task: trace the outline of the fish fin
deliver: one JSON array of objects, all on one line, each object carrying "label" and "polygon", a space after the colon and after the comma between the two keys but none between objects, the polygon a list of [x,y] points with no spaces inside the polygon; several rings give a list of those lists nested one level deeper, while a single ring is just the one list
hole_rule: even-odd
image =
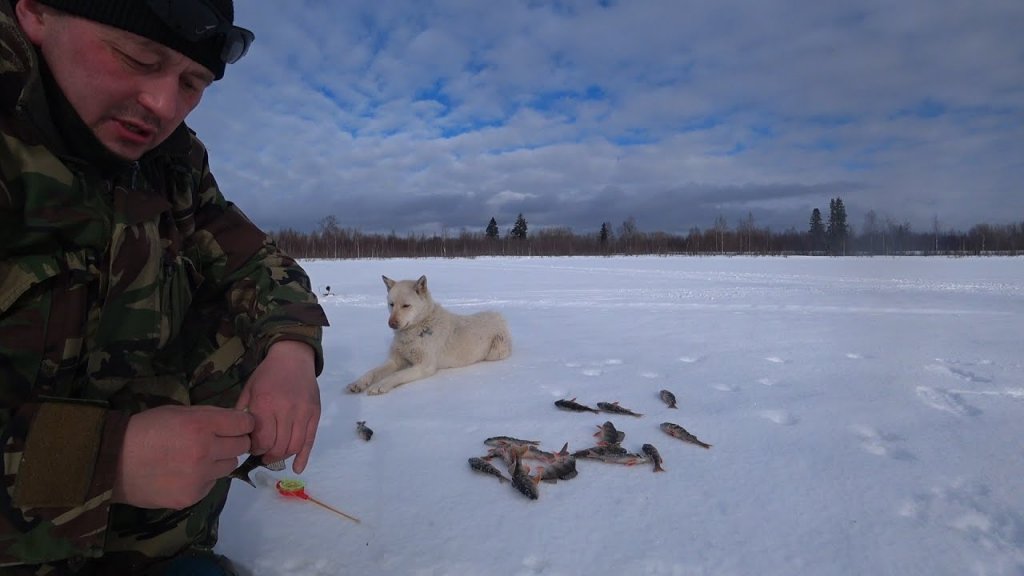
[{"label": "fish fin", "polygon": [[280,472],[281,470],[285,469],[285,460],[277,460],[263,465],[266,469],[271,470],[276,472]]}]

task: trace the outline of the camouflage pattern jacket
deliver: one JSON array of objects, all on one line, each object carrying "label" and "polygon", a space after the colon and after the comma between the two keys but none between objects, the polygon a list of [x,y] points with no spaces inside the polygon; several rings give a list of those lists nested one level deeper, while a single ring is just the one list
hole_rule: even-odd
[{"label": "camouflage pattern jacket", "polygon": [[[110,503],[119,454],[129,415],[157,404],[231,404],[238,394],[217,378],[218,362],[258,364],[271,344],[281,340],[301,340],[316,349],[317,375],[322,369],[321,330],[328,323],[303,270],[222,195],[211,175],[205,148],[184,124],[158,148],[113,174],[72,155],[54,115],[38,54],[22,35],[7,0],[0,0],[0,427],[4,452],[4,487],[0,491],[0,567],[54,563],[68,567],[116,550],[125,550],[163,530],[141,521],[143,528],[116,534],[111,519],[121,506]],[[189,317],[219,313],[225,320],[212,348],[201,350],[186,329]],[[162,512],[166,530],[195,523],[188,510]],[[150,512],[131,509],[135,519]]]}]

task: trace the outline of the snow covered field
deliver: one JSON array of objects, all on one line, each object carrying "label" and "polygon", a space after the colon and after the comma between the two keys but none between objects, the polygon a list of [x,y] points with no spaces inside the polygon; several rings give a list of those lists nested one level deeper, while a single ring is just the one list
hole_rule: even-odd
[{"label": "snow covered field", "polygon": [[[262,488],[235,483],[222,520],[219,550],[255,575],[575,575],[632,574],[655,575],[1022,575],[1024,567],[1024,260],[1007,258],[614,258],[322,261],[304,263],[316,287],[336,294],[321,299],[333,326],[325,332],[326,367],[320,380],[324,413],[306,479],[308,493],[361,519],[358,525],[307,502],[282,498],[268,484],[291,473],[261,471]],[[381,396],[347,395],[342,387],[384,359],[390,340],[382,274],[397,279],[426,275],[435,299],[455,313],[498,310],[507,317],[515,341],[510,359],[446,371]],[[626,433],[622,446],[636,452],[646,442],[659,448],[667,472],[580,459],[576,479],[541,485],[536,502],[469,468],[467,458],[487,454],[483,439],[502,434],[541,441],[545,450],[592,447],[597,426],[607,420]],[[553,401],[573,397],[586,405],[615,400],[644,417],[562,412]],[[672,438],[658,430],[664,421],[676,422],[714,447],[708,451]],[[362,419],[376,432],[369,443],[356,436],[355,422]],[[657,396],[662,387],[675,393],[679,410],[669,409]]]}]

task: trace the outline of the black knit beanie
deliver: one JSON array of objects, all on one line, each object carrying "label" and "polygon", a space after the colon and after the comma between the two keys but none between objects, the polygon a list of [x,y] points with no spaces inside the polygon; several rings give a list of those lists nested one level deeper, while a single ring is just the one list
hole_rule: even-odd
[{"label": "black knit beanie", "polygon": [[[155,41],[181,53],[207,68],[214,74],[215,79],[223,78],[225,63],[221,56],[225,37],[221,34],[197,41],[191,41],[177,34],[155,14],[145,0],[38,0],[42,3],[67,13],[128,31]],[[233,0],[207,0],[229,23],[233,23]]]}]

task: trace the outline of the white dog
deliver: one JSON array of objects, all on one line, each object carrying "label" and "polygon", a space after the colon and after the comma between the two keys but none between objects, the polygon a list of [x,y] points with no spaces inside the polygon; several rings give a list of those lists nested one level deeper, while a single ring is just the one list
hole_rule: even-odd
[{"label": "white dog", "polygon": [[348,392],[357,393],[366,390],[368,394],[383,394],[401,385],[433,375],[439,369],[460,367],[486,360],[491,361],[507,358],[511,351],[511,338],[504,318],[496,312],[482,312],[467,316],[451,313],[433,301],[427,287],[427,280],[424,275],[415,281],[409,280],[395,281],[382,275],[387,291],[387,300],[390,313],[388,324],[395,332],[387,361],[366,373],[346,388]]}]

